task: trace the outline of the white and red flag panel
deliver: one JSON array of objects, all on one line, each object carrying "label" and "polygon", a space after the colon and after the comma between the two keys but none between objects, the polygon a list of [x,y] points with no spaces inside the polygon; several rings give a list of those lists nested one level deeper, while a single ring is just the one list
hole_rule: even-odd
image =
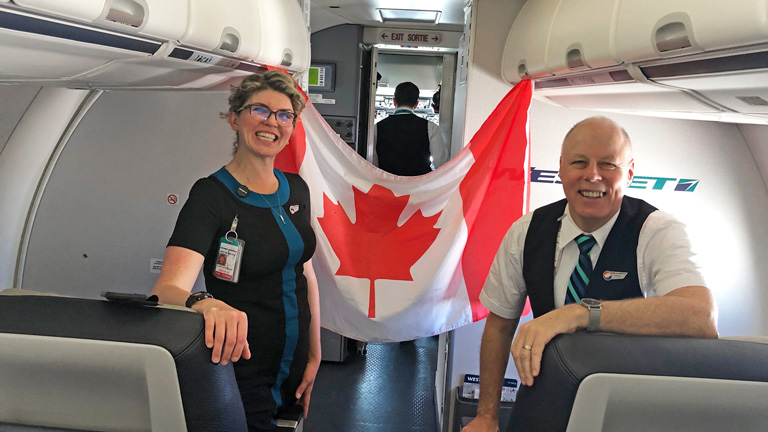
[{"label": "white and red flag panel", "polygon": [[318,246],[313,261],[319,284],[323,327],[354,339],[366,341],[400,341],[435,335],[485,318],[489,312],[479,303],[478,297],[496,251],[509,226],[527,210],[529,171],[528,135],[528,114],[532,93],[532,85],[524,80],[509,92],[462,151],[439,169],[423,176],[401,177],[384,172],[365,161],[334,132],[310,103],[303,112],[290,143],[277,158],[276,166],[284,171],[298,172],[309,185],[311,191],[313,222],[317,235]]}]

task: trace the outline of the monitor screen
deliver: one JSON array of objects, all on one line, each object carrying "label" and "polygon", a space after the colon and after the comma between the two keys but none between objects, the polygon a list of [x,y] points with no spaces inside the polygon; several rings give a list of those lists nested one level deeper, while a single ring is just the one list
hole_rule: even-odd
[{"label": "monitor screen", "polygon": [[310,91],[328,91],[326,92],[334,91],[335,75],[335,65],[331,64],[313,64],[309,67],[308,74],[308,83]]}]

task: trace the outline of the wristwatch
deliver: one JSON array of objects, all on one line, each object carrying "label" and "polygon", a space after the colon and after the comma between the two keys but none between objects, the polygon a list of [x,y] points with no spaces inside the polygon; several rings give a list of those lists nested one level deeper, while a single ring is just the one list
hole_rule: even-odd
[{"label": "wristwatch", "polygon": [[187,308],[191,308],[195,303],[201,300],[209,298],[213,298],[213,296],[209,293],[204,291],[200,291],[192,294],[187,298],[185,305]]},{"label": "wristwatch", "polygon": [[602,310],[602,304],[600,300],[589,298],[584,298],[580,300],[580,305],[584,306],[589,312],[589,321],[586,330],[590,332],[598,331],[599,327],[601,310]]}]

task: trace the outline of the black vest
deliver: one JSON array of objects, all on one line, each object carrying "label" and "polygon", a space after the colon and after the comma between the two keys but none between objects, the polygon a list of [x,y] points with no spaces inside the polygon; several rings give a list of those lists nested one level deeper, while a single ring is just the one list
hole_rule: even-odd
[{"label": "black vest", "polygon": [[[637,271],[637,247],[640,231],[648,215],[657,209],[642,200],[624,196],[622,202],[619,215],[606,240],[585,292],[585,297],[603,300],[617,300],[642,297]],[[535,210],[526,236],[523,255],[523,274],[534,317],[540,316],[554,309],[554,272],[555,250],[560,223],[557,219],[564,214],[566,200],[564,199]],[[626,277],[622,279],[611,278],[603,273],[607,271],[616,272],[626,272]],[[561,239],[567,241],[573,239]]]},{"label": "black vest", "polygon": [[428,121],[413,114],[397,114],[388,117],[377,124],[377,132],[376,151],[380,168],[393,174],[404,176],[416,176],[431,172]]}]

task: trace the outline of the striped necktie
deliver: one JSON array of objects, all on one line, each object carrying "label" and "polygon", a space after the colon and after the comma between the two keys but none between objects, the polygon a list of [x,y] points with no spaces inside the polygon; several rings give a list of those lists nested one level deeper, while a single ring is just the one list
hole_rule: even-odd
[{"label": "striped necktie", "polygon": [[597,242],[592,235],[582,234],[574,238],[580,252],[578,260],[569,280],[565,300],[565,304],[575,303],[579,303],[585,292],[590,280],[590,276],[593,270],[592,263],[589,252]]}]

